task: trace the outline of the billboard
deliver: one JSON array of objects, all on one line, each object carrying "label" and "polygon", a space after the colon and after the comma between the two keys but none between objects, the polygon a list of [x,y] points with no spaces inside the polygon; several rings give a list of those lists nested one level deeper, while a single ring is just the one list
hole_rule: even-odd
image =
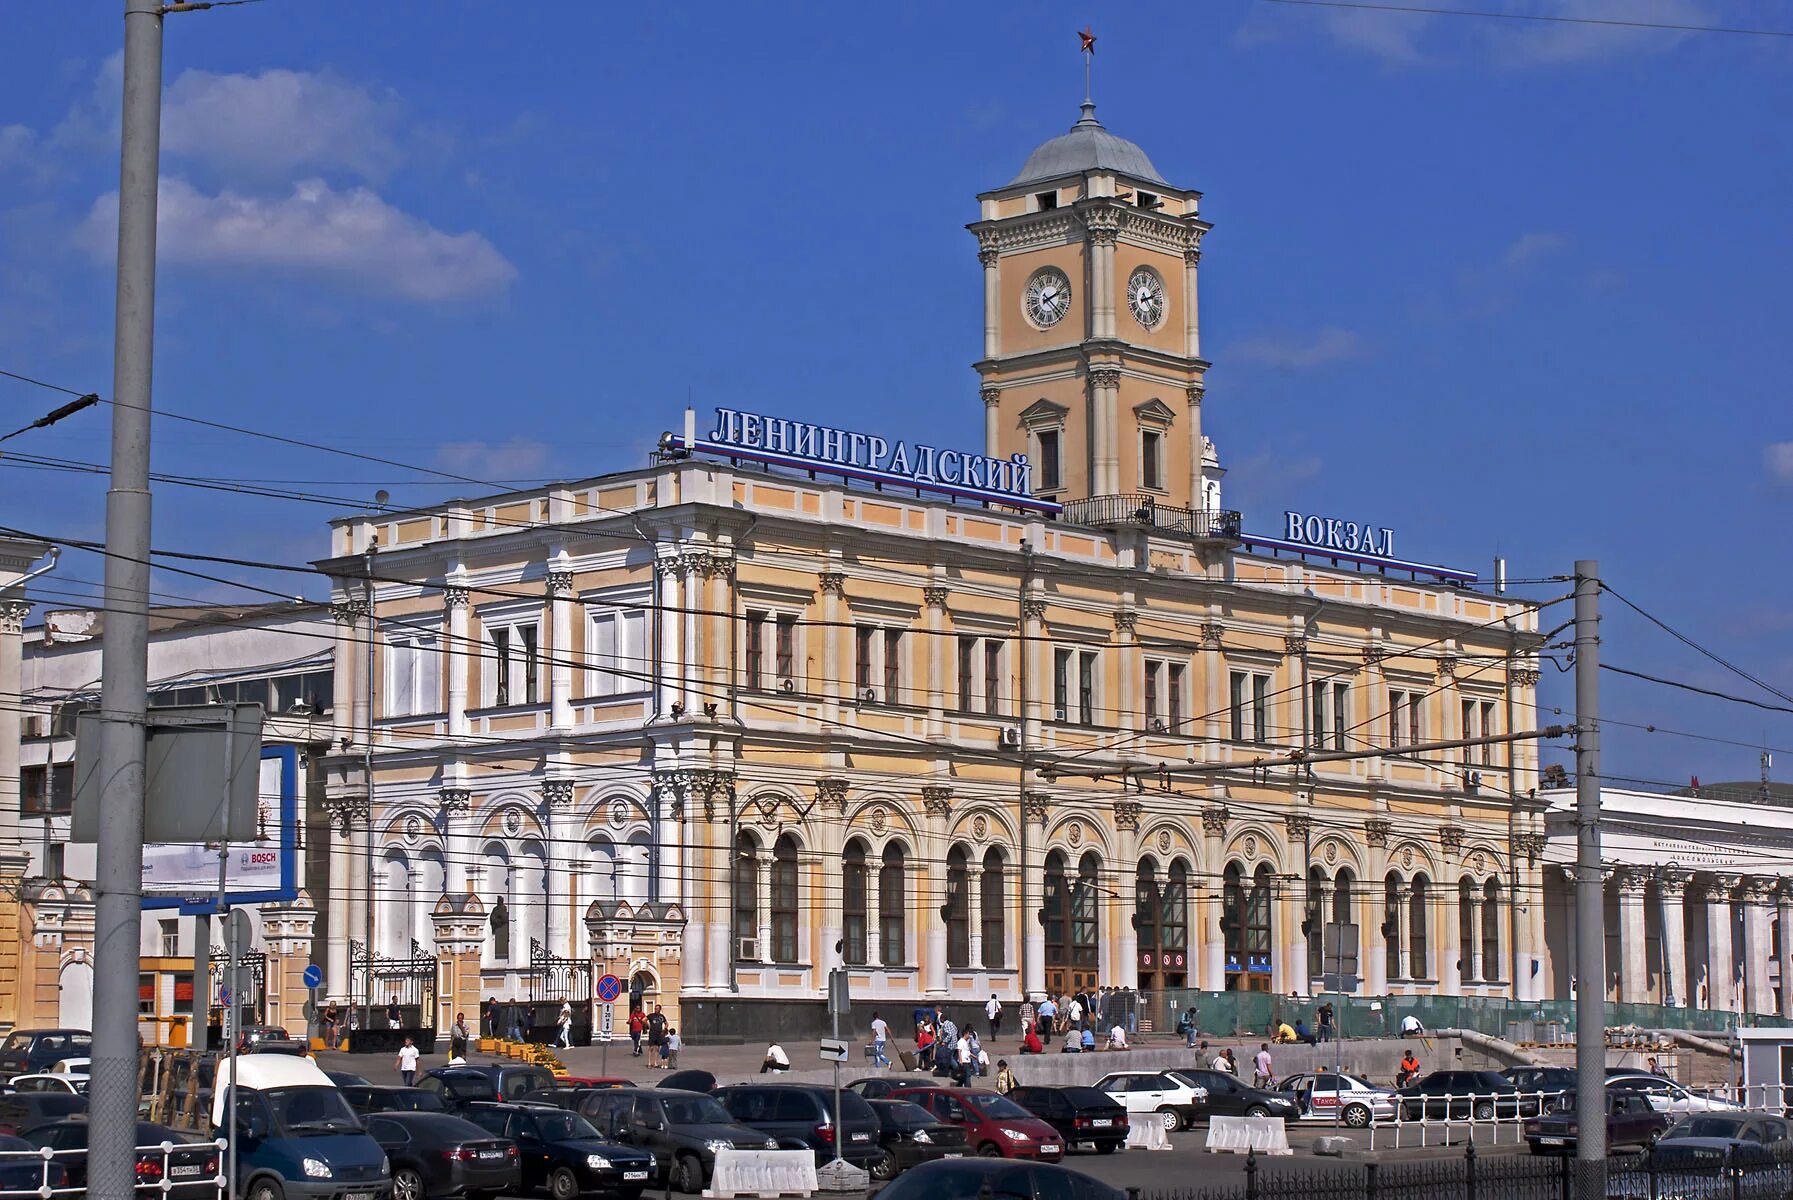
[{"label": "billboard", "polygon": [[[297,896],[299,833],[297,749],[290,746],[264,746],[260,751],[256,809],[256,841],[227,845],[226,892],[230,904],[272,903],[290,900]],[[146,844],[143,854],[143,908],[177,908],[188,913],[216,913],[220,866],[219,849],[199,843]]]}]

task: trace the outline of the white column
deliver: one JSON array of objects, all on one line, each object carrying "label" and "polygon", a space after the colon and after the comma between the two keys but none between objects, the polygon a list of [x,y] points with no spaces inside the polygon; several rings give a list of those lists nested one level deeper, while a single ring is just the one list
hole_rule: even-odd
[{"label": "white column", "polygon": [[558,730],[570,729],[573,725],[572,698],[574,683],[572,629],[575,606],[573,595],[573,577],[563,553],[550,566],[547,578],[547,594],[550,613],[551,644],[550,693],[552,727]]},{"label": "white column", "polygon": [[1708,885],[1705,902],[1706,906],[1708,953],[1707,969],[1709,1010],[1732,1011],[1736,1005],[1731,931],[1732,925],[1731,892],[1741,881],[1737,875],[1719,875],[1712,878]]},{"label": "white column", "polygon": [[695,719],[701,714],[703,702],[712,697],[703,684],[699,610],[704,606],[705,576],[709,569],[708,554],[689,554],[684,557],[682,593],[684,610],[681,614],[682,689],[688,719]]},{"label": "white column", "polygon": [[1647,1003],[1647,978],[1644,895],[1647,877],[1642,871],[1626,869],[1619,872],[1615,883],[1618,890],[1620,961],[1620,978],[1619,999],[1626,1003]]},{"label": "white column", "polygon": [[1190,358],[1199,358],[1201,354],[1199,326],[1198,267],[1201,254],[1199,247],[1200,232],[1193,234],[1194,243],[1185,248],[1185,307],[1186,355]]},{"label": "white column", "polygon": [[679,618],[680,584],[683,566],[676,548],[661,545],[656,563],[660,593],[660,640],[657,676],[657,708],[661,719],[672,719],[671,705],[682,702],[680,638],[683,625]]},{"label": "white column", "polygon": [[[329,866],[328,871],[329,910],[325,965],[327,998],[346,1001],[350,995],[350,900],[354,889],[351,844],[346,823],[353,807],[337,801],[328,805]],[[209,920],[196,923],[202,931],[209,927]]]},{"label": "white column", "polygon": [[[1362,923],[1361,952],[1365,994],[1372,996],[1383,996],[1388,991],[1387,940],[1383,932],[1384,922],[1388,920],[1386,878],[1388,870],[1387,840],[1391,825],[1385,818],[1371,817],[1365,821],[1365,842],[1367,850],[1367,877],[1362,884],[1366,892],[1367,916]],[[1397,945],[1404,941],[1403,932],[1397,924]],[[1394,920],[1401,920],[1398,911]]]},{"label": "white column", "polygon": [[1769,894],[1770,882],[1766,877],[1752,876],[1746,878],[1742,887],[1745,994],[1742,1009],[1757,1013],[1773,1013],[1774,1005],[1769,983],[1769,969],[1771,958]]},{"label": "white column", "polygon": [[1202,811],[1204,869],[1207,879],[1203,889],[1204,899],[1200,905],[1199,932],[1196,941],[1200,948],[1200,989],[1214,991],[1225,991],[1225,940],[1221,925],[1224,914],[1224,890],[1219,881],[1225,868],[1223,842],[1228,820],[1225,806],[1211,805]]},{"label": "white column", "polygon": [[[1048,801],[1046,793],[1024,791],[1019,819],[1027,824],[1028,836],[1025,854],[1017,857],[1019,910],[1010,926],[1019,930],[1019,943],[1024,952],[1025,966],[1021,981],[1025,997],[1037,1000],[1045,995],[1044,932],[1037,919],[1041,903],[1045,852],[1042,844]],[[1022,697],[1017,708],[1024,721],[1026,745],[1040,745],[1042,697],[1050,697],[1052,684],[1047,674],[1047,657],[1043,641],[1046,606],[1036,579],[1033,592],[1022,602],[1024,641],[1018,652],[1027,655],[1028,694]]]},{"label": "white column", "polygon": [[1111,977],[1117,986],[1139,989],[1139,962],[1138,933],[1131,918],[1136,913],[1138,891],[1139,827],[1143,806],[1137,801],[1124,800],[1114,803],[1113,817],[1117,846],[1117,861],[1111,877],[1117,879],[1119,896],[1113,907],[1117,950],[1116,971],[1100,980],[1106,984]]},{"label": "white column", "polygon": [[1188,406],[1189,477],[1189,505],[1192,510],[1201,510],[1205,508],[1203,463],[1204,449],[1204,435],[1202,425],[1202,403],[1206,386],[1198,382],[1185,389]]},{"label": "white column", "polygon": [[1685,921],[1685,890],[1688,877],[1686,873],[1664,870],[1657,876],[1661,908],[1661,933],[1667,995],[1664,1003],[1687,1008],[1692,1005],[1687,968]]},{"label": "white column", "polygon": [[[984,344],[983,357],[988,360],[997,356],[1000,344],[1000,305],[998,265],[999,253],[994,247],[980,248],[978,257],[983,269],[984,295]],[[996,456],[995,442],[991,441],[987,453],[991,456]]]},{"label": "white column", "polygon": [[569,851],[564,840],[571,835],[568,818],[575,787],[570,779],[548,779],[543,782],[545,853],[545,902],[544,941],[550,954],[572,956],[575,950],[570,930],[568,908],[570,875],[568,867]]},{"label": "white column", "polygon": [[699,836],[710,851],[708,881],[712,899],[709,941],[708,984],[711,991],[719,994],[730,989],[734,947],[730,944],[734,934],[734,875],[735,847],[727,842],[727,831],[730,825],[729,810],[734,801],[732,777],[724,775],[716,778],[710,804],[705,810],[705,821]]},{"label": "white column", "polygon": [[[1102,339],[1115,338],[1116,305],[1115,298],[1114,257],[1118,231],[1118,224],[1093,224],[1087,230],[1090,258],[1090,324],[1092,337]],[[1115,213],[1090,213],[1091,219],[1115,221]]]},{"label": "white column", "polygon": [[759,943],[760,962],[773,962],[771,936],[771,875],[773,867],[773,857],[769,848],[763,848],[756,853],[757,873],[757,914],[758,918],[756,936]]},{"label": "white column", "polygon": [[928,786],[921,789],[925,815],[925,863],[920,864],[916,890],[917,918],[925,934],[924,994],[930,997],[945,997],[948,993],[947,932],[939,911],[946,900],[947,821],[952,790],[943,786]]},{"label": "white column", "polygon": [[[22,627],[30,606],[21,598],[0,599],[0,856],[12,857],[21,854],[19,761],[22,679]],[[12,869],[21,872],[27,868],[21,856]]]},{"label": "white column", "polygon": [[984,385],[979,391],[984,404],[986,454],[991,457],[997,457],[1001,430],[999,404],[1000,388],[995,385]]},{"label": "white column", "polygon": [[968,939],[968,968],[974,971],[983,969],[982,906],[982,867],[975,862],[968,866],[966,888]]},{"label": "white column", "polygon": [[1466,950],[1461,944],[1460,892],[1455,884],[1440,880],[1432,883],[1435,913],[1430,914],[1437,944],[1442,944],[1437,973],[1440,995],[1459,996],[1462,990],[1462,970],[1459,964]]},{"label": "white column", "polygon": [[857,682],[844,671],[845,663],[850,660],[840,654],[840,644],[852,630],[842,628],[845,574],[838,569],[838,562],[831,562],[817,575],[817,587],[821,598],[822,626],[812,632],[822,641],[822,670],[823,720],[827,723],[837,723],[841,720],[842,696],[852,697]]},{"label": "white column", "polygon": [[[1119,693],[1114,722],[1121,729],[1135,733],[1152,730],[1152,721],[1156,714],[1144,712],[1143,659],[1138,647],[1136,635],[1138,614],[1131,606],[1133,596],[1130,592],[1124,594],[1122,600],[1124,607],[1115,613],[1114,617]],[[1160,691],[1159,706],[1166,706],[1165,693]],[[1162,680],[1160,686],[1167,686]]]},{"label": "white column", "polygon": [[1793,896],[1789,895],[1787,878],[1782,877],[1775,893],[1775,900],[1779,925],[1778,952],[1778,962],[1780,997],[1780,1015],[1793,1015]]}]

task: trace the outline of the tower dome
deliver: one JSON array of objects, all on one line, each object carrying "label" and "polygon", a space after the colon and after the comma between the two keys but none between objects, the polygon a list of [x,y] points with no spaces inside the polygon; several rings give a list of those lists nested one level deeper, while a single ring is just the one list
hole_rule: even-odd
[{"label": "tower dome", "polygon": [[1134,143],[1111,133],[1096,119],[1094,103],[1086,98],[1081,107],[1081,117],[1068,132],[1051,139],[1033,150],[1019,173],[1009,182],[1008,187],[1092,171],[1109,171],[1142,181],[1169,187],[1143,150]]}]

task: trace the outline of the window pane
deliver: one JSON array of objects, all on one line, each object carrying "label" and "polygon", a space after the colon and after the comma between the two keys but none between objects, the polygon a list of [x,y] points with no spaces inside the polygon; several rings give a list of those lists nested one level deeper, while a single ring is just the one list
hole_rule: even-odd
[{"label": "window pane", "polygon": [[987,969],[1002,969],[1006,966],[1005,951],[1005,884],[1003,862],[1000,852],[992,848],[984,855],[981,900],[983,966]]},{"label": "window pane", "polygon": [[969,712],[973,710],[974,698],[973,666],[975,659],[976,638],[960,637],[958,641],[958,707],[961,712]]},{"label": "window pane", "polygon": [[991,716],[1000,713],[1001,677],[1001,657],[1002,643],[993,639],[986,639],[984,646],[984,696],[985,712]]},{"label": "window pane", "polygon": [[880,953],[883,966],[898,966],[905,962],[904,861],[901,847],[893,843],[885,848],[880,875]]},{"label": "window pane", "polygon": [[902,632],[898,630],[884,630],[884,663],[883,670],[884,702],[892,704],[903,703],[905,699],[901,687],[901,644]]}]

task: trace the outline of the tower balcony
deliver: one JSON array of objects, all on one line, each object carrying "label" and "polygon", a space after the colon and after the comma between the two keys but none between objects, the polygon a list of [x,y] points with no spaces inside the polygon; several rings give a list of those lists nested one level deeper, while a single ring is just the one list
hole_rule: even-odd
[{"label": "tower balcony", "polygon": [[1237,541],[1240,535],[1242,514],[1234,510],[1193,509],[1165,504],[1150,494],[1120,494],[1065,501],[1060,519],[1061,523],[1093,528],[1143,527],[1183,536],[1200,541]]}]

